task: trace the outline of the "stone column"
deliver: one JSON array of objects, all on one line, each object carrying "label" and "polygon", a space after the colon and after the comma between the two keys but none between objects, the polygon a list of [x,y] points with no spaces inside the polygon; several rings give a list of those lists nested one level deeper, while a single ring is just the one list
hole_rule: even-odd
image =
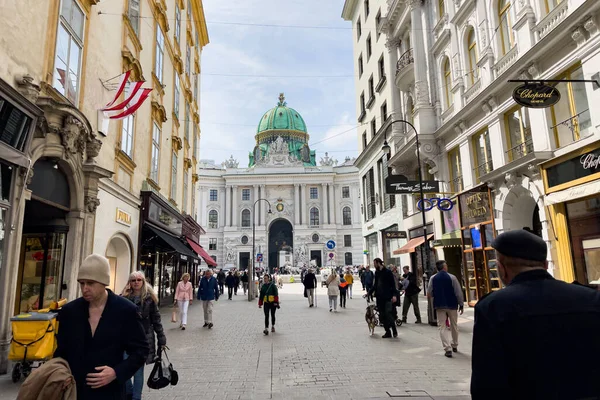
[{"label": "stone column", "polygon": [[226,227],[231,225],[231,212],[230,208],[231,200],[230,195],[231,187],[227,185],[225,187],[225,196],[224,209],[223,207],[225,217],[224,220],[224,226]]},{"label": "stone column", "polygon": [[306,206],[307,202],[306,201],[306,184],[302,183],[304,184],[301,184],[301,190],[299,198],[300,198],[300,211],[301,215],[300,218],[300,222],[301,226],[304,222],[307,226],[308,224],[308,218],[307,214],[308,210]]},{"label": "stone column", "polygon": [[327,190],[328,184],[326,183],[322,183],[322,193],[321,197],[322,207],[321,225],[324,225],[329,224],[329,207],[327,199]]},{"label": "stone column", "polygon": [[337,209],[335,205],[335,186],[332,182],[328,184],[329,190],[329,207],[330,219],[329,223],[335,225],[336,223],[336,209]]},{"label": "stone column", "polygon": [[[259,196],[259,187],[258,183],[253,185],[254,190],[254,194],[251,200],[253,205],[260,197]],[[260,214],[257,210],[255,215],[255,206],[251,211],[253,215],[252,215],[255,225],[260,225],[260,220],[259,218]]]},{"label": "stone column", "polygon": [[300,199],[299,188],[299,184],[294,184],[294,212],[295,216],[294,220],[296,226],[300,224]]},{"label": "stone column", "polygon": [[[388,51],[388,65],[387,80],[392,84],[391,89],[392,95],[390,100],[391,102],[388,106],[389,113],[392,117],[392,120],[402,119],[402,115],[400,91],[395,85],[395,80],[397,64],[399,56],[398,53],[399,52],[400,40],[395,38],[388,38],[385,45]],[[391,130],[392,134],[389,134],[388,139],[395,134],[401,132],[401,124],[393,124]]]},{"label": "stone column", "polygon": [[[261,201],[260,210],[261,208],[261,217],[263,221],[262,225],[266,226],[267,222],[267,202],[265,201]],[[261,198],[269,200],[267,198],[266,188],[266,185],[262,184],[263,185],[260,185]]]},{"label": "stone column", "polygon": [[238,207],[239,202],[238,193],[238,186],[234,184],[233,188],[232,211],[232,225],[230,226],[237,226],[238,224],[238,216],[239,212]]}]

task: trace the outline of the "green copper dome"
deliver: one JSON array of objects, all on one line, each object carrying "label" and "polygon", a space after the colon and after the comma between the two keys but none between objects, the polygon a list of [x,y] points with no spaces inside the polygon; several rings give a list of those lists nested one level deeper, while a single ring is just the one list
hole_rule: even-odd
[{"label": "green copper dome", "polygon": [[279,101],[277,106],[266,112],[260,120],[257,130],[257,134],[267,131],[274,130],[286,130],[297,131],[307,133],[306,125],[301,115],[294,109],[287,107],[283,93],[279,97]]}]

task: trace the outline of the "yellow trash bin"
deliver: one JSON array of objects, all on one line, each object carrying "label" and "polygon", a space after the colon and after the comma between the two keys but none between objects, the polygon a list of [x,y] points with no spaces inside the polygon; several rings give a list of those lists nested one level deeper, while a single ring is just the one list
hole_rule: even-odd
[{"label": "yellow trash bin", "polygon": [[17,361],[30,360],[45,360],[51,358],[57,346],[56,339],[56,335],[58,327],[57,313],[51,312],[46,313],[34,312],[20,314],[11,318],[11,322],[13,335],[11,342],[9,354],[9,359]]}]

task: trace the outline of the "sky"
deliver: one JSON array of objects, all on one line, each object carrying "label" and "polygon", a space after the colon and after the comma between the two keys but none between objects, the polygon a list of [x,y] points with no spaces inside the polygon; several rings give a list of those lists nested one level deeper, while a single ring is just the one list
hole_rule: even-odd
[{"label": "sky", "polygon": [[[239,161],[239,167],[247,167],[248,155],[255,145],[255,136],[258,123],[265,112],[277,105],[279,94],[283,92],[288,106],[299,112],[305,120],[310,136],[309,146],[317,152],[318,162],[327,153],[342,163],[346,156],[358,157],[357,141],[351,22],[341,19],[344,0],[203,0],[210,42],[203,50],[201,64],[201,131],[200,158],[213,160],[219,165],[232,155]],[[314,27],[340,28],[336,29],[318,29]]]}]

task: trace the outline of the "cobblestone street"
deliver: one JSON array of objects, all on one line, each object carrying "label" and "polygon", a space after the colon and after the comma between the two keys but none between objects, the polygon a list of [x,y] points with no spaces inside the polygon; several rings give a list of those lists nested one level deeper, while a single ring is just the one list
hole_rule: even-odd
[{"label": "cobblestone street", "polygon": [[[202,310],[197,302],[190,307],[188,328],[183,332],[170,322],[170,310],[163,307],[163,319],[168,342],[170,358],[180,376],[179,385],[158,391],[144,390],[144,399],[381,399],[393,397],[409,397],[413,399],[468,398],[472,323],[472,309],[467,309],[459,321],[461,334],[458,353],[451,359],[444,357],[437,329],[426,324],[414,325],[414,316],[409,313],[408,323],[399,328],[399,339],[382,339],[383,329],[377,328],[376,335],[370,337],[364,320],[365,300],[361,297],[364,292],[356,289],[354,299],[348,301],[347,307],[336,314],[328,312],[325,289],[319,288],[317,308],[308,308],[301,284],[287,284],[281,292],[282,305],[277,314],[277,333],[263,336],[263,313],[254,302],[250,304],[241,292],[230,301],[224,295],[214,307],[214,329],[202,328]],[[17,388],[7,375],[0,378],[0,399],[15,399]],[[422,300],[421,309],[426,322],[426,302]],[[147,366],[146,377],[151,370]]]}]

